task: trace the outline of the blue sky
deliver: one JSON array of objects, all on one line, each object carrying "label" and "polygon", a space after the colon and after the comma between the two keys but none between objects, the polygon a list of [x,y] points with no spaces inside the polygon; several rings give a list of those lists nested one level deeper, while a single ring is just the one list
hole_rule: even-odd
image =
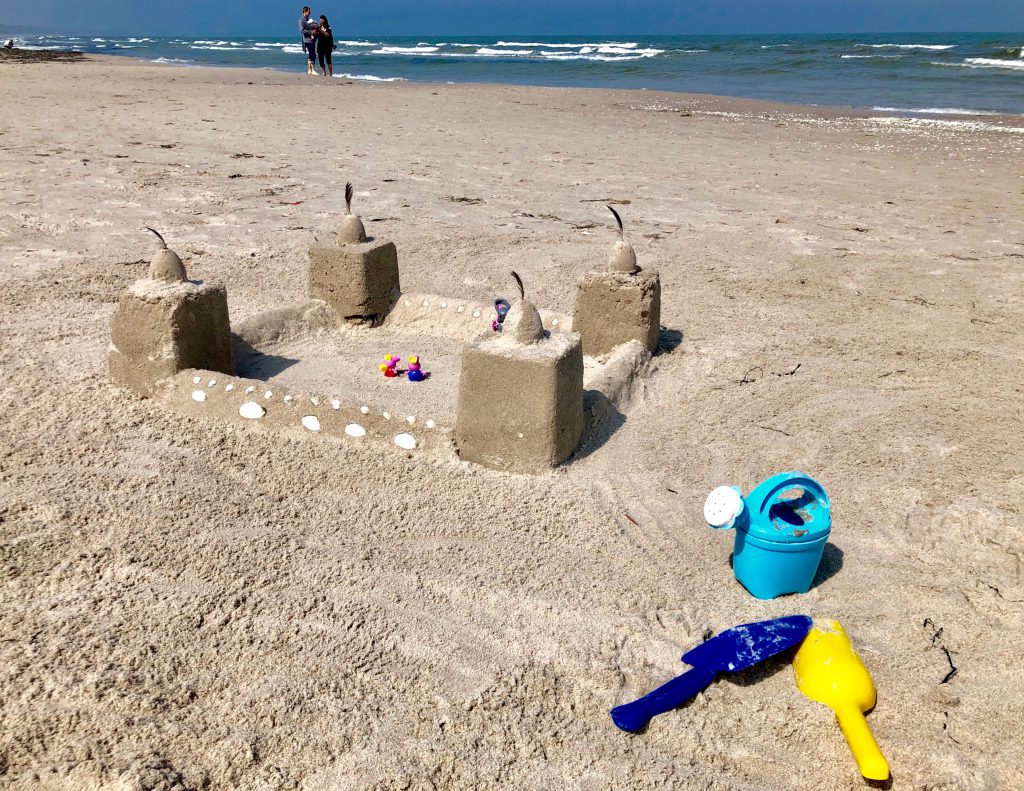
[{"label": "blue sky", "polygon": [[[547,34],[696,33],[906,32],[945,31],[1024,31],[1024,0],[368,0],[359,4],[337,0],[309,2],[316,14],[327,13],[337,33],[391,35]],[[303,4],[275,0],[166,0],[161,3],[144,3],[132,0],[0,0],[0,23],[49,28],[56,32],[67,30],[116,34],[228,34],[247,35],[291,32]]]}]

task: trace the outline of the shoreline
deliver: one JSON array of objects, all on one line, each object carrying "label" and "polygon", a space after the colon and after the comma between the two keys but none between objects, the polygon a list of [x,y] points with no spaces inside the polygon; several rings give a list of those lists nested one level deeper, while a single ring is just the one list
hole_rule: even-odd
[{"label": "shoreline", "polygon": [[619,94],[632,94],[708,102],[728,111],[739,111],[751,113],[782,112],[824,119],[835,118],[905,118],[909,120],[967,122],[991,122],[993,126],[1024,125],[1024,115],[1002,114],[980,111],[958,114],[953,113],[931,114],[908,110],[887,110],[849,106],[828,106],[769,100],[738,96],[657,89],[543,85],[513,82],[479,82],[463,81],[439,82],[421,81],[404,78],[384,78],[369,80],[339,76],[324,78],[318,74],[315,80],[311,80],[305,73],[269,67],[243,67],[213,64],[192,64],[170,63],[127,55],[84,53],[82,59],[103,62],[131,61],[168,68],[193,69],[212,69],[222,71],[246,73],[270,73],[299,78],[300,82],[322,82],[329,85],[335,80],[371,85],[443,87],[464,86],[478,86],[484,88],[499,88],[503,87],[558,91],[607,91]]}]

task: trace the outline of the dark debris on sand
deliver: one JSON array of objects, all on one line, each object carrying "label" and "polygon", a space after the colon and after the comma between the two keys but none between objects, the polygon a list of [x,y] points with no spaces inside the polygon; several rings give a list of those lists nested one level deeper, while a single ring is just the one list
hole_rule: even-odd
[{"label": "dark debris on sand", "polygon": [[69,50],[29,50],[14,48],[8,49],[0,47],[0,62],[40,62],[73,61],[78,60],[84,57],[82,52]]}]

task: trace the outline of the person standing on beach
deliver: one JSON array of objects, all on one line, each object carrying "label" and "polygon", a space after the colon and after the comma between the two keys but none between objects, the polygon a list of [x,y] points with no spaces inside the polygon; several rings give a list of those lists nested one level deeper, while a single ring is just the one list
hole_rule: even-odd
[{"label": "person standing on beach", "polygon": [[321,71],[324,77],[328,77],[328,70],[333,77],[333,70],[332,53],[335,48],[333,33],[326,15],[321,15],[319,26],[316,32],[316,45]]},{"label": "person standing on beach", "polygon": [[299,22],[300,31],[302,38],[303,49],[308,58],[307,69],[307,75],[315,75],[315,65],[317,57],[316,52],[316,33],[319,26],[317,22],[311,19],[311,11],[309,6],[304,6],[302,12]]}]

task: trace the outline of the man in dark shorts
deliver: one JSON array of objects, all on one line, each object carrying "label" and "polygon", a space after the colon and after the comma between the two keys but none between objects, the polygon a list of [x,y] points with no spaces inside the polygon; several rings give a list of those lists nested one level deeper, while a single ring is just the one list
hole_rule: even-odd
[{"label": "man in dark shorts", "polygon": [[319,26],[316,21],[311,19],[311,11],[309,6],[304,6],[302,12],[299,22],[300,31],[302,38],[302,45],[308,59],[307,66],[307,75],[315,75],[315,64],[317,59],[316,44],[316,32]]}]

